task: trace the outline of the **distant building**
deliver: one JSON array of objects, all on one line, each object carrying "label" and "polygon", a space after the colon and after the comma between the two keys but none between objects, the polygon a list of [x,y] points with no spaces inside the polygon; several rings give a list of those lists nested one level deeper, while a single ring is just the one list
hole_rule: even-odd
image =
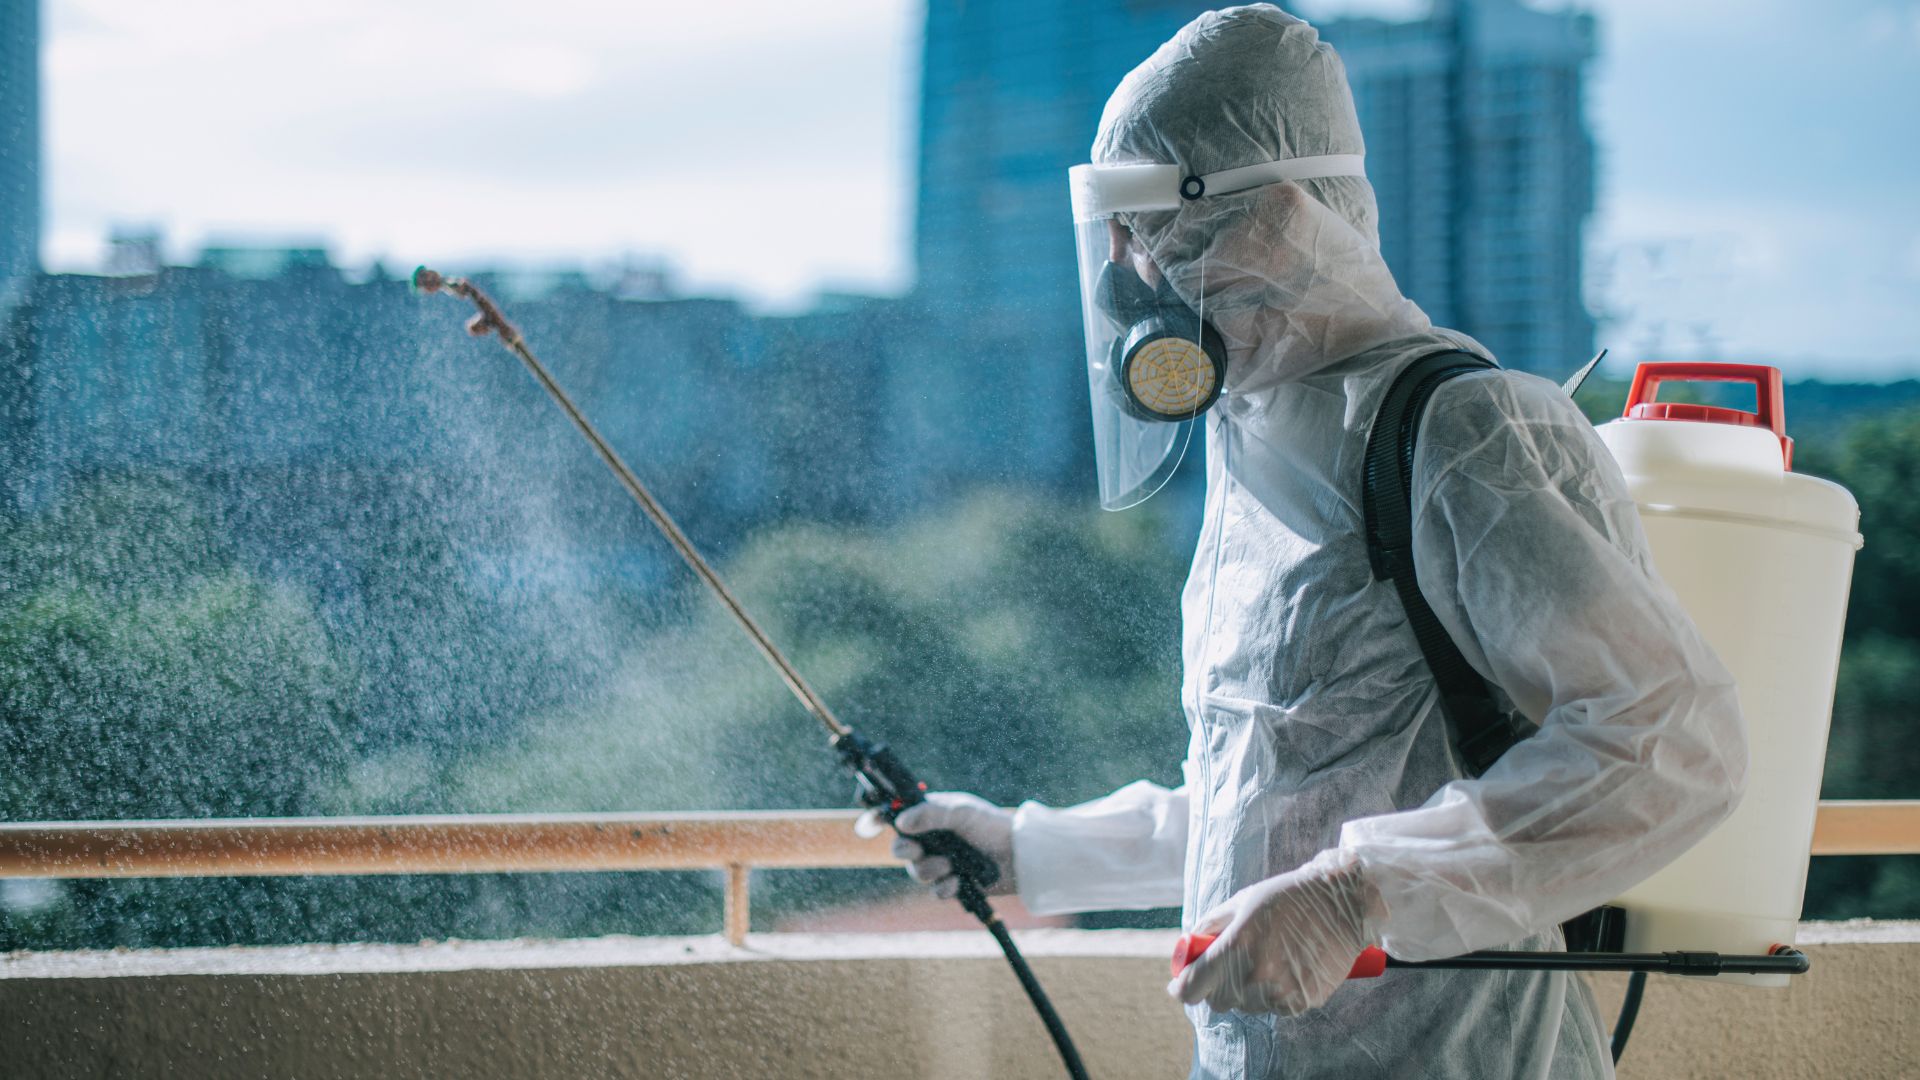
[{"label": "distant building", "polygon": [[1319,29],[1345,62],[1367,146],[1369,176],[1378,198],[1383,252],[1402,289],[1438,323],[1471,333],[1509,366],[1555,374],[1576,368],[1593,351],[1594,322],[1582,299],[1583,233],[1594,203],[1595,152],[1584,109],[1585,69],[1596,53],[1594,16],[1577,11],[1537,11],[1510,0],[1436,0],[1428,17],[1409,22],[1351,18],[1323,23]]},{"label": "distant building", "polygon": [[901,390],[915,435],[907,451],[926,464],[929,483],[1018,481],[1090,486],[1087,391],[1077,296],[1078,280],[1066,180],[1069,167],[1087,161],[1101,109],[1118,81],[1172,33],[1210,5],[1192,0],[928,0],[923,43],[915,235],[916,297],[934,326],[922,367]]},{"label": "distant building", "polygon": [[[151,234],[128,234],[122,274],[42,274],[0,342],[0,505],[33,507],[57,496],[77,477],[158,469],[240,481],[267,503],[312,504],[333,496],[301,490],[335,475],[396,476],[431,474],[457,487],[476,512],[543,499],[578,509],[619,495],[564,420],[508,353],[460,332],[469,312],[451,298],[422,296],[384,274],[350,283],[318,247],[229,244],[204,249],[194,267],[153,267]],[[731,301],[687,298],[625,299],[575,273],[474,275],[503,304],[581,404],[706,543],[723,549],[753,526],[778,519],[855,520],[894,510],[881,475],[909,467],[881,444],[893,428],[882,383],[920,327],[900,302],[840,297],[831,311],[800,316],[758,316]]]},{"label": "distant building", "polygon": [[1068,168],[1087,161],[1101,109],[1121,77],[1208,5],[1194,0],[1116,3],[1111,0],[929,0],[924,33],[915,246],[919,289],[937,302],[980,316],[1011,314],[1073,322],[1077,284],[1066,181]]},{"label": "distant building", "polygon": [[20,295],[39,264],[41,205],[38,0],[0,0],[0,318]]},{"label": "distant building", "polygon": [[234,278],[246,280],[265,280],[300,270],[333,273],[332,263],[324,243],[315,241],[281,245],[223,242],[203,247],[198,267],[219,272]]},{"label": "distant building", "polygon": [[[939,330],[919,369],[914,455],[962,476],[987,479],[1017,461],[1021,479],[1074,485],[1084,479],[1086,389],[1079,365],[1075,257],[1069,225],[1065,170],[1086,160],[1102,106],[1120,78],[1208,3],[1141,0],[928,0],[924,35],[915,245],[918,299]],[[1590,352],[1595,330],[1582,298],[1583,229],[1593,206],[1594,150],[1583,112],[1584,67],[1595,54],[1595,23],[1589,14],[1533,11],[1511,0],[1439,0],[1426,18],[1413,21],[1338,19],[1320,27],[1346,60],[1368,149],[1368,170],[1380,199],[1383,251],[1404,290],[1439,322],[1476,335],[1512,366],[1556,372],[1573,368]]]},{"label": "distant building", "polygon": [[109,276],[150,276],[158,273],[164,265],[163,235],[157,227],[118,225],[109,230],[104,271]]}]

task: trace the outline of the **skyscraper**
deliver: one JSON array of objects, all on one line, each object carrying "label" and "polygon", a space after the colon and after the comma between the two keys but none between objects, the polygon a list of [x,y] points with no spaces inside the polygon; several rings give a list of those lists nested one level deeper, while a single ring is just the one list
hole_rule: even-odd
[{"label": "skyscraper", "polygon": [[961,477],[1075,482],[1085,477],[1087,409],[1077,285],[1066,172],[1087,159],[1103,104],[1123,75],[1208,4],[1193,0],[928,0],[923,41],[915,241],[918,301],[938,330],[900,405],[914,459],[939,463]]},{"label": "skyscraper", "polygon": [[929,0],[924,38],[916,241],[919,285],[923,291],[970,311],[1074,313],[1077,282],[1065,176],[1067,168],[1086,161],[1102,106],[1121,77],[1207,4],[1193,0],[1118,3],[1106,0]]},{"label": "skyscraper", "polygon": [[1416,21],[1338,20],[1319,27],[1344,59],[1367,145],[1369,176],[1379,198],[1382,250],[1404,292],[1437,322],[1475,335],[1508,366],[1554,374],[1570,371],[1593,349],[1594,322],[1582,299],[1583,232],[1594,201],[1594,150],[1584,111],[1584,67],[1595,56],[1595,21],[1587,13],[1535,11],[1512,0],[1436,0],[1428,17]]},{"label": "skyscraper", "polygon": [[37,269],[40,227],[39,0],[0,0],[0,313],[10,306],[28,277]]},{"label": "skyscraper", "polygon": [[[1535,11],[1513,0],[1436,0],[1427,17],[1409,22],[1344,18],[1320,26],[1346,62],[1368,148],[1368,170],[1380,199],[1383,251],[1404,290],[1436,320],[1482,338],[1508,365],[1553,372],[1574,367],[1590,352],[1595,329],[1582,300],[1582,233],[1593,202],[1594,151],[1583,112],[1584,68],[1595,52],[1595,20],[1585,13]],[[1078,417],[1036,407],[1035,400],[1083,406],[1085,390],[1065,382],[1067,365],[1047,366],[1076,347],[1075,258],[1069,235],[1065,170],[1085,159],[1103,102],[1122,76],[1208,3],[1189,0],[929,0],[924,33],[915,249],[919,296],[930,314],[962,325],[943,342],[943,356],[970,356],[965,373],[937,372],[945,394],[977,381],[996,409],[970,418],[1036,457],[1065,461],[1080,433]],[[1042,446],[1047,431],[1065,436],[1057,447]]]}]

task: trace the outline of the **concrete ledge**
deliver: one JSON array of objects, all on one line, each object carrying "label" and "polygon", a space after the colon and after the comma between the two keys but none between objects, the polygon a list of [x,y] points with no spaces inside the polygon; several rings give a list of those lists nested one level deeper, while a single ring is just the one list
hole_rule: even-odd
[{"label": "concrete ledge", "polygon": [[[1850,922],[1801,924],[1797,944],[1812,960],[1811,970],[1783,989],[1717,985],[1709,978],[1650,977],[1639,1018],[1618,1071],[1622,1080],[1720,1080],[1724,1078],[1920,1078],[1920,983],[1915,976],[1920,960],[1920,922],[1856,920]],[[1605,975],[1592,980],[1604,1014],[1610,1024],[1625,990],[1626,976]]]},{"label": "concrete ledge", "polygon": [[[226,975],[321,975],[723,964],[775,961],[915,960],[1001,958],[998,948],[986,933],[933,932],[862,934],[773,933],[749,935],[744,946],[734,947],[718,936],[676,937],[610,936],[590,939],[427,942],[417,945],[363,944],[179,949],[0,953],[0,979],[95,978]],[[1014,933],[1023,953],[1031,957],[1142,958],[1166,963],[1176,936],[1171,930],[1020,930]]]},{"label": "concrete ledge", "polygon": [[[1060,1071],[1045,1036],[985,934],[756,935],[741,949],[714,938],[613,938],[571,941],[457,942],[426,945],[17,954],[0,958],[0,1056],[8,1076],[381,1077],[716,1077],[975,1076],[1056,1078]],[[1712,980],[1653,979],[1622,1077],[1914,1076],[1920,1053],[1920,994],[1911,973],[1920,960],[1920,923],[1808,924],[1800,935],[1814,968],[1786,991],[1708,985]],[[1190,1043],[1185,1017],[1162,993],[1174,934],[1154,931],[1031,931],[1019,936],[1099,1078],[1184,1076]],[[1597,978],[1604,1008],[1616,1007],[1624,978]]]}]

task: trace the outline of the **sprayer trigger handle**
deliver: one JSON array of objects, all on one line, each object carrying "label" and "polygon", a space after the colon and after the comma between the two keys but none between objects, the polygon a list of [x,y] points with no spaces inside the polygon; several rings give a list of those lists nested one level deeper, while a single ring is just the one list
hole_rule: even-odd
[{"label": "sprayer trigger handle", "polygon": [[[1212,934],[1187,934],[1178,939],[1172,960],[1172,974],[1176,976],[1209,948],[1219,936]],[[1348,979],[1374,978],[1384,973],[1387,965],[1387,954],[1378,947],[1369,946],[1356,958],[1347,976]]]},{"label": "sprayer trigger handle", "polygon": [[926,832],[901,834],[919,845],[926,855],[946,857],[959,877],[972,881],[984,891],[997,883],[1001,876],[998,864],[956,832],[949,830],[932,830]]}]

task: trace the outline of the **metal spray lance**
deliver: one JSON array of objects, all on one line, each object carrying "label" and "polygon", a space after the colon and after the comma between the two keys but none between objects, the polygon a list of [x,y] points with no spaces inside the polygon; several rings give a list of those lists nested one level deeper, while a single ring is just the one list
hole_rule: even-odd
[{"label": "metal spray lance", "polygon": [[[483,291],[465,278],[447,276],[421,265],[412,276],[413,287],[424,293],[446,292],[471,302],[478,312],[466,323],[470,336],[495,336],[519,359],[672,546],[746,634],[804,708],[827,729],[831,747],[855,777],[861,800],[891,826],[900,812],[924,801],[926,788],[884,743],[872,741],[838,719],[751,615],[637,476],[603,437],[527,345],[522,335]],[[910,835],[927,854],[947,857],[960,883],[956,899],[993,934],[1055,1043],[1070,1076],[1082,1080],[1088,1076],[1060,1019],[985,894],[1001,875],[995,862],[952,830],[937,830]]]}]

